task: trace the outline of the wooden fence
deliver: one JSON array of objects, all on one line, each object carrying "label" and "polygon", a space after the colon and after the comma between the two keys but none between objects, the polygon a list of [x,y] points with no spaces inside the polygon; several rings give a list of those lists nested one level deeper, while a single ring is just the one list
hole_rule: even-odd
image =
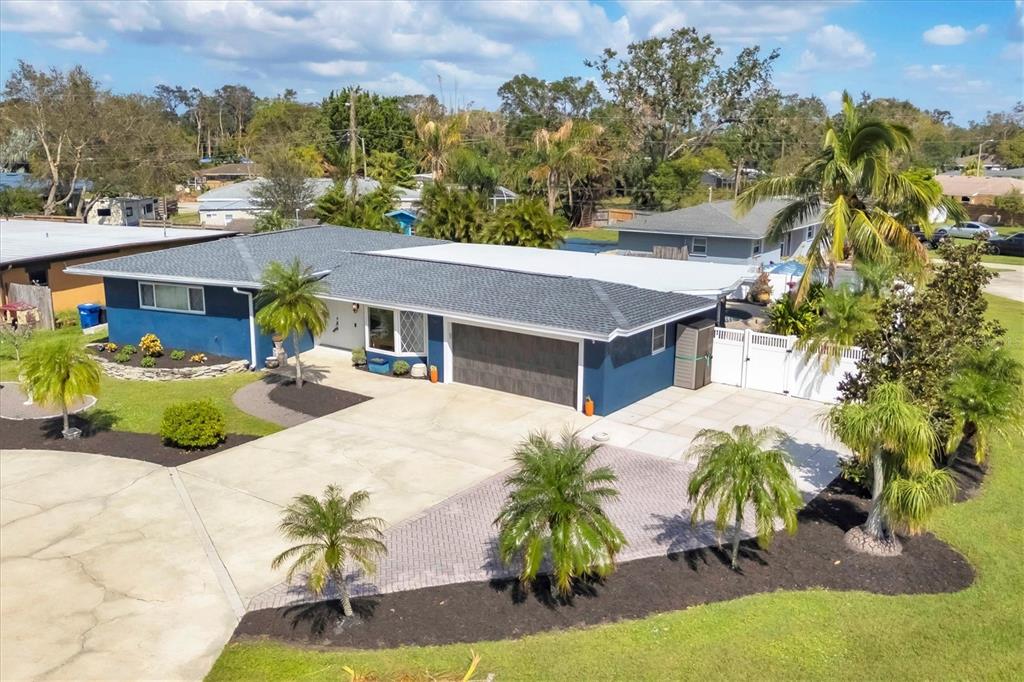
[{"label": "wooden fence", "polygon": [[39,318],[39,327],[43,329],[54,329],[55,325],[50,287],[32,284],[12,283],[8,285],[8,293],[7,298],[12,301],[22,302],[36,307]]}]

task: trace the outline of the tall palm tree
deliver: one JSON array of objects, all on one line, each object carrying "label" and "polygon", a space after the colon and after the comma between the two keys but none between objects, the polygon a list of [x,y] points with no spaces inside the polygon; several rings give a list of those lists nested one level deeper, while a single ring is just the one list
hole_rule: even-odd
[{"label": "tall palm tree", "polygon": [[691,520],[704,519],[709,506],[716,506],[715,520],[718,532],[723,533],[730,522],[734,525],[731,554],[731,567],[738,568],[738,554],[746,506],[750,505],[754,512],[759,544],[766,548],[775,534],[774,519],[781,519],[787,532],[795,534],[797,526],[797,512],[802,504],[800,493],[787,466],[793,464],[789,454],[780,447],[787,434],[772,426],[756,430],[746,425],[736,425],[730,433],[706,428],[698,432],[686,456],[698,459],[698,465],[688,484],[688,498],[695,503]]},{"label": "tall palm tree", "polygon": [[873,476],[871,509],[866,522],[860,529],[854,529],[870,543],[869,550],[880,550],[890,553],[898,553],[899,543],[892,534],[883,497],[886,485],[886,468],[909,479],[927,474],[932,470],[932,456],[936,442],[936,437],[927,411],[912,402],[912,397],[906,387],[896,382],[881,383],[869,391],[865,401],[836,404],[825,416],[826,425],[836,438],[849,447],[858,458],[872,464]]},{"label": "tall palm tree", "polygon": [[326,304],[318,296],[326,292],[326,288],[309,266],[305,268],[297,258],[288,266],[274,260],[267,266],[261,278],[261,289],[255,299],[260,308],[256,314],[256,321],[264,331],[278,334],[284,337],[293,336],[296,367],[296,383],[300,389],[303,384],[302,367],[300,355],[299,336],[306,334],[319,335],[325,330],[328,313]]},{"label": "tall palm tree", "polygon": [[878,299],[866,294],[857,294],[849,284],[844,284],[834,289],[824,289],[818,302],[818,314],[797,343],[797,347],[803,351],[807,361],[817,357],[824,370],[828,371],[840,357],[843,349],[856,344],[863,334],[874,329],[877,325],[875,313],[878,306]]},{"label": "tall palm tree", "polygon": [[835,263],[843,259],[846,247],[850,247],[856,256],[874,260],[893,249],[925,261],[927,257],[922,245],[906,226],[915,223],[930,229],[930,211],[943,207],[950,218],[964,219],[965,215],[960,203],[943,195],[941,188],[931,176],[918,170],[899,171],[895,166],[896,158],[910,151],[912,133],[904,125],[871,120],[862,121],[850,95],[844,92],[840,121],[827,120],[821,151],[794,175],[767,178],[756,183],[741,193],[737,199],[736,212],[745,215],[759,202],[768,199],[786,199],[791,201],[771,219],[766,240],[772,243],[780,241],[786,232],[817,217],[823,210],[821,227],[814,236],[807,257],[807,267],[797,290],[798,303],[806,293],[816,270],[827,267],[833,280]]},{"label": "tall palm tree", "polygon": [[982,462],[987,453],[989,436],[993,434],[1006,438],[1024,433],[1024,418],[1020,409],[1024,402],[1024,367],[1004,348],[988,346],[967,352],[957,364],[944,393],[944,403],[954,420],[954,428],[950,434],[948,463],[952,463],[958,452],[955,441],[961,440],[972,445],[978,462]]},{"label": "tall palm tree", "polygon": [[558,194],[564,185],[572,206],[572,187],[574,183],[599,169],[600,163],[593,144],[603,132],[603,127],[586,122],[575,123],[573,119],[568,119],[556,130],[539,129],[535,133],[533,139],[535,157],[527,174],[532,181],[545,184],[548,212],[553,215],[557,206]]},{"label": "tall palm tree", "polygon": [[286,576],[290,582],[299,571],[307,572],[307,587],[316,595],[322,594],[330,580],[338,587],[344,615],[351,617],[353,613],[345,570],[350,561],[359,565],[367,575],[376,571],[376,558],[387,553],[383,538],[384,521],[377,517],[362,517],[358,515],[369,499],[369,492],[360,489],[347,498],[338,486],[330,485],[325,488],[321,499],[309,494],[297,496],[283,511],[280,529],[286,538],[300,543],[282,552],[274,558],[271,565],[274,571],[291,560]]},{"label": "tall palm tree", "polygon": [[462,142],[462,131],[466,124],[466,116],[451,116],[446,119],[432,120],[421,114],[416,114],[414,121],[417,137],[417,144],[420,157],[420,165],[432,173],[435,181],[441,181],[448,170],[452,155]]},{"label": "tall palm tree", "polygon": [[98,393],[100,386],[101,369],[93,355],[85,348],[84,341],[79,337],[60,335],[35,341],[29,345],[20,365],[21,377],[27,392],[35,403],[59,406],[62,412],[64,436],[67,437],[70,429],[68,405],[89,395]]},{"label": "tall palm tree", "polygon": [[499,529],[499,551],[502,561],[508,563],[520,554],[522,561],[521,580],[526,583],[535,579],[545,558],[550,557],[557,591],[563,595],[571,592],[573,580],[587,574],[607,575],[614,570],[615,555],[626,545],[625,537],[603,511],[601,504],[618,496],[615,473],[608,467],[589,468],[589,463],[599,446],[585,446],[574,432],[565,430],[557,443],[545,433],[533,433],[518,446],[513,457],[518,470],[505,481],[511,491],[495,522]]}]

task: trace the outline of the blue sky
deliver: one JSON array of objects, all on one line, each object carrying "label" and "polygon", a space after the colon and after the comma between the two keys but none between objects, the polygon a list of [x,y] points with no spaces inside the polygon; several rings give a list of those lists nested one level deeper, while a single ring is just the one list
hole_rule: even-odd
[{"label": "blue sky", "polygon": [[17,60],[62,68],[81,63],[114,91],[150,91],[159,82],[212,89],[228,82],[246,83],[262,96],[274,95],[291,86],[304,100],[318,100],[332,90],[356,83],[385,94],[443,93],[446,103],[496,105],[496,87],[518,72],[554,79],[567,75],[594,76],[582,63],[605,47],[623,48],[631,41],[664,34],[687,24],[712,35],[729,56],[748,44],[782,49],[775,80],[782,91],[819,95],[832,107],[842,90],[909,99],[920,107],[948,109],[960,123],[982,118],[987,110],[1007,110],[1024,96],[1024,3],[1020,0],[922,2],[690,2],[669,0],[644,2],[585,1],[575,2],[332,2],[236,0],[232,2],[0,0],[0,70],[6,75]]}]

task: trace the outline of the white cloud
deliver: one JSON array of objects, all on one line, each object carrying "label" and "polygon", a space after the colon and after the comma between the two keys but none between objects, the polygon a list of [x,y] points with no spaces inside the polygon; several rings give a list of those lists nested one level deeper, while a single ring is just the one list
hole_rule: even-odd
[{"label": "white cloud", "polygon": [[942,64],[936,64],[926,65],[914,64],[904,68],[904,74],[908,79],[926,82],[938,92],[950,94],[974,94],[990,92],[993,83],[986,79],[974,77],[962,66],[953,66]]},{"label": "white cloud", "polygon": [[64,50],[93,53],[101,53],[105,51],[108,45],[107,41],[103,39],[91,39],[78,32],[76,35],[64,38],[57,39],[52,43],[57,47]]},{"label": "white cloud", "polygon": [[951,46],[960,45],[966,42],[971,38],[983,36],[988,33],[988,26],[984,24],[979,25],[972,30],[959,25],[939,24],[925,31],[922,36],[925,42],[935,45],[944,46]]},{"label": "white cloud", "polygon": [[423,95],[430,94],[430,90],[421,83],[409,77],[397,72],[393,72],[381,78],[360,82],[361,86],[366,89],[384,95],[402,95],[419,94]]},{"label": "white cloud", "polygon": [[622,7],[634,37],[642,38],[665,35],[675,28],[691,26],[711,35],[717,41],[725,43],[742,43],[763,42],[767,39],[783,42],[790,37],[803,35],[821,25],[827,12],[836,7],[835,3],[816,1],[794,3],[759,1],[694,2],[686,0],[651,0],[653,1],[623,3]]},{"label": "white cloud", "polygon": [[801,55],[799,65],[801,71],[834,70],[849,70],[867,67],[872,64],[876,55],[857,34],[832,23],[819,29],[807,38],[807,48]]},{"label": "white cloud", "polygon": [[363,61],[337,60],[322,62],[305,62],[301,65],[310,72],[318,76],[335,78],[338,77],[352,75],[362,75],[366,73],[368,68],[367,62]]}]

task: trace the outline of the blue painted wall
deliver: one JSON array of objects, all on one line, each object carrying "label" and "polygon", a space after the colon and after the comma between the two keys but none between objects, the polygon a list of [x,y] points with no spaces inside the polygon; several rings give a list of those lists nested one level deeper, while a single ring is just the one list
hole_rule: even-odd
[{"label": "blue painted wall", "polygon": [[[139,304],[138,284],[136,280],[104,278],[109,338],[117,344],[133,343],[137,345],[142,336],[148,333],[156,333],[167,351],[178,348],[216,354],[239,359],[250,359],[248,300],[246,296],[233,292],[230,287],[204,286],[206,315],[142,309]],[[261,366],[264,359],[272,354],[273,346],[272,336],[262,333],[257,325],[257,361]],[[313,348],[313,338],[307,334],[299,346],[304,351]],[[292,354],[292,345],[289,339],[286,344],[287,351]]]},{"label": "blue painted wall", "polygon": [[439,381],[443,381],[444,373],[444,330],[443,317],[434,315],[428,315],[427,320],[428,342],[428,373],[429,371],[429,366],[433,365],[437,367]]}]

